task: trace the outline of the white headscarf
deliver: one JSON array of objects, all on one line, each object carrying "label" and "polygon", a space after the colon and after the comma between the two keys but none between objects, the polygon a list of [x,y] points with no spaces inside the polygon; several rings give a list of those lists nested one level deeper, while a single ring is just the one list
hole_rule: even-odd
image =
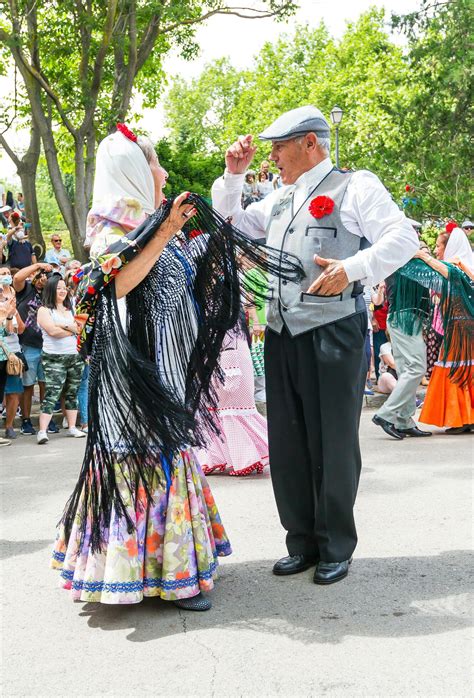
[{"label": "white headscarf", "polygon": [[123,198],[132,198],[138,200],[146,214],[151,214],[155,209],[155,197],[153,176],[149,165],[140,147],[117,130],[117,132],[104,138],[98,148],[96,159],[96,168],[93,195],[93,203],[92,208]]},{"label": "white headscarf", "polygon": [[470,244],[464,231],[460,227],[454,228],[449,237],[444,253],[443,258],[445,262],[459,261],[472,272],[474,272],[474,256]]}]

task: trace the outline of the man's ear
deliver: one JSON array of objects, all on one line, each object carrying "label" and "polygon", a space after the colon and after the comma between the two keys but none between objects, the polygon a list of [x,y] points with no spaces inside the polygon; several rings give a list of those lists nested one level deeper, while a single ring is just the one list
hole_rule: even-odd
[{"label": "man's ear", "polygon": [[316,134],[312,132],[311,132],[307,134],[306,135],[306,149],[309,151],[314,151],[318,146],[318,140]]}]

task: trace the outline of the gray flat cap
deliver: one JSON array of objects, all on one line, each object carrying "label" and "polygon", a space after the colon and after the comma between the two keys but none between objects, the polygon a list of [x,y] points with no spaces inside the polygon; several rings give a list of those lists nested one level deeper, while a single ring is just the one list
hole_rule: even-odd
[{"label": "gray flat cap", "polygon": [[469,220],[465,220],[462,224],[463,229],[464,228],[466,227],[470,227],[474,228],[474,224],[473,222]]},{"label": "gray flat cap", "polygon": [[273,141],[286,140],[313,132],[318,136],[322,138],[330,138],[330,126],[321,111],[311,105],[307,105],[286,112],[277,119],[266,129],[258,136],[262,140],[268,140]]}]

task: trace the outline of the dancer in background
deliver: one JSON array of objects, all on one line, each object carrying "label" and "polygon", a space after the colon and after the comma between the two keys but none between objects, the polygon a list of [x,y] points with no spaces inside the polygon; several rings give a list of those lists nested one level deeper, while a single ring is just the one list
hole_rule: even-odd
[{"label": "dancer in background", "polygon": [[223,344],[219,362],[220,368],[224,374],[224,383],[216,382],[217,405],[215,409],[216,413],[216,423],[219,427],[219,434],[209,435],[209,440],[205,448],[198,451],[197,455],[206,475],[216,472],[224,472],[232,476],[245,476],[254,473],[261,474],[268,463],[268,443],[266,419],[257,412],[254,396],[254,383],[253,366],[249,347],[247,329],[243,315],[237,328],[227,333]]}]

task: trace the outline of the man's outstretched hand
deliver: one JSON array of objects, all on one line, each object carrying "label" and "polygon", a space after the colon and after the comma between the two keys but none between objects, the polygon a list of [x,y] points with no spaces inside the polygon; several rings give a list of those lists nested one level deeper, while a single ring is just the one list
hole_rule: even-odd
[{"label": "man's outstretched hand", "polygon": [[348,286],[349,281],[341,260],[327,259],[314,255],[315,264],[323,268],[323,272],[311,285],[308,290],[308,294],[322,295],[327,296],[336,295],[342,292]]},{"label": "man's outstretched hand", "polygon": [[227,171],[233,174],[242,174],[247,170],[254,157],[257,147],[252,145],[253,135],[247,135],[245,136],[240,136],[237,141],[232,144],[226,152],[225,158]]}]

